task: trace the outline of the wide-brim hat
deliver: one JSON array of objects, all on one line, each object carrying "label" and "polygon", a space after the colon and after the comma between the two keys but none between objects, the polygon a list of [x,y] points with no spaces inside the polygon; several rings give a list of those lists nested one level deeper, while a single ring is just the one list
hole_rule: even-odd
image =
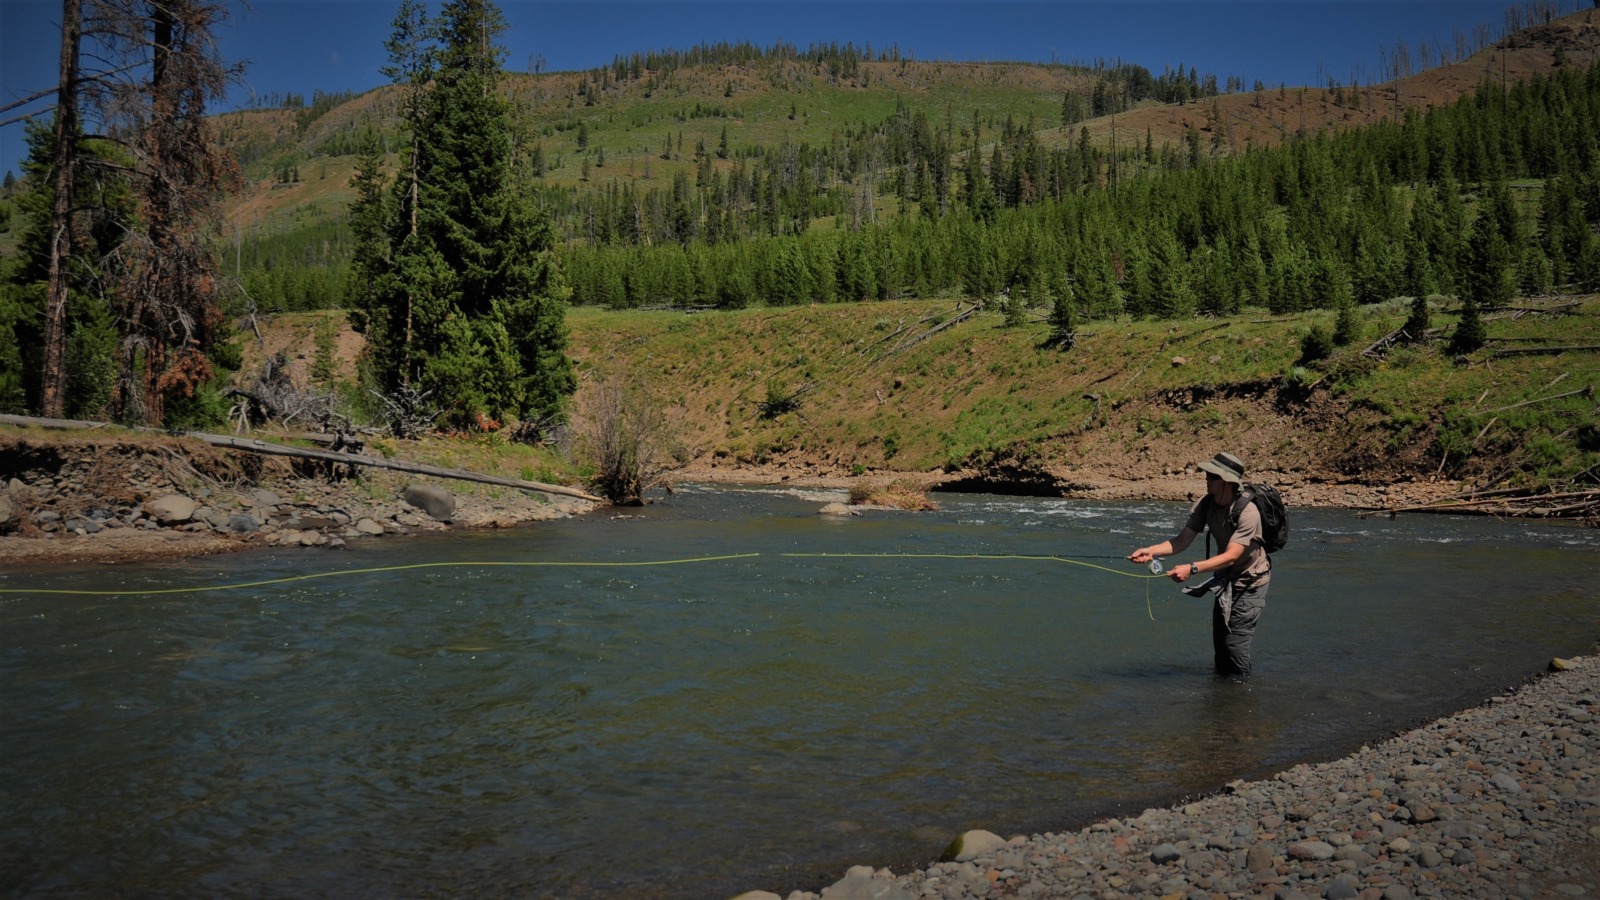
[{"label": "wide-brim hat", "polygon": [[1245,466],[1239,458],[1229,453],[1220,452],[1210,460],[1200,463],[1199,468],[1204,471],[1215,475],[1227,481],[1237,484],[1242,484],[1245,472]]}]

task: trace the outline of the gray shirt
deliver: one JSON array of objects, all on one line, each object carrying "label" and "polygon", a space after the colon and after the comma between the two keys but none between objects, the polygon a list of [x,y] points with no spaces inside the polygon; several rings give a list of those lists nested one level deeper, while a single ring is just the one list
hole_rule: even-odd
[{"label": "gray shirt", "polygon": [[1254,503],[1246,504],[1242,511],[1236,528],[1229,528],[1229,507],[1209,501],[1209,496],[1202,496],[1191,509],[1186,526],[1197,534],[1208,530],[1218,543],[1217,553],[1224,551],[1229,543],[1245,544],[1246,551],[1225,574],[1230,582],[1247,576],[1250,583],[1263,585],[1270,579],[1270,561],[1262,542],[1262,526],[1259,512]]}]

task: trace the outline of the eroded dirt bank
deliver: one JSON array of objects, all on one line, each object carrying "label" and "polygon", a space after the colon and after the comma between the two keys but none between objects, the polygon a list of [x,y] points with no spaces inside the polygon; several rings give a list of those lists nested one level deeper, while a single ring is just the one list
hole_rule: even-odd
[{"label": "eroded dirt bank", "polygon": [[112,563],[205,555],[268,547],[340,548],[346,544],[445,529],[510,527],[584,513],[594,504],[572,498],[366,469],[231,451],[177,438],[136,438],[30,431],[0,434],[0,565],[10,569],[31,564]]}]

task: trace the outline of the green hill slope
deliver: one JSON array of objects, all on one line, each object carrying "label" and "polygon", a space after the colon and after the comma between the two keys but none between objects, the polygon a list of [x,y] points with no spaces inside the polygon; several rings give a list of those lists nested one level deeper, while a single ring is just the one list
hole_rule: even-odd
[{"label": "green hill slope", "polygon": [[[1405,306],[1391,303],[1362,310],[1364,340],[1301,370],[1302,336],[1322,318],[1245,316],[1179,323],[1106,323],[1087,329],[1071,352],[1047,348],[1045,324],[1006,327],[1002,316],[956,304],[897,303],[697,314],[573,312],[574,351],[586,364],[588,389],[603,380],[633,384],[669,408],[682,459],[703,466],[778,466],[788,471],[843,476],[878,471],[926,472],[973,477],[994,487],[1057,491],[1099,475],[1135,479],[1186,470],[1211,447],[1230,447],[1291,484],[1401,481],[1434,477],[1482,485],[1542,485],[1573,478],[1600,463],[1594,384],[1600,374],[1600,296],[1575,302],[1532,304],[1488,314],[1489,345],[1468,357],[1451,359],[1437,342],[1366,356],[1359,351],[1405,321]],[[1455,316],[1439,309],[1434,324],[1448,329]],[[1526,352],[1560,346],[1586,347],[1561,353]]]}]

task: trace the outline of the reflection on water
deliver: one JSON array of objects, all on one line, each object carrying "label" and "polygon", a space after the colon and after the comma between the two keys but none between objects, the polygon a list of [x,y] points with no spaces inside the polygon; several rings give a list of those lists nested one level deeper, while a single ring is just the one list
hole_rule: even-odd
[{"label": "reflection on water", "polygon": [[[10,893],[297,894],[529,893],[534,895],[688,897],[819,886],[851,864],[926,861],[961,829],[1060,830],[1108,814],[1334,754],[1482,698],[1541,668],[1550,656],[1583,652],[1600,632],[1594,593],[1583,576],[1600,555],[1600,533],[1468,519],[1362,520],[1343,512],[1297,511],[1294,543],[1283,553],[1256,645],[1258,676],[1244,688],[1211,678],[1208,606],[1112,557],[1171,532],[1183,514],[1178,506],[956,496],[934,514],[877,514],[841,522],[814,515],[821,499],[766,490],[690,489],[635,516],[595,516],[515,531],[384,542],[345,553],[260,553],[151,566],[0,576],[0,587],[122,589],[251,582],[315,572],[431,562],[639,562],[758,552],[746,559],[633,568],[466,566],[369,573],[202,594],[89,597],[0,596],[0,708],[5,766],[0,767],[0,877]],[[944,556],[1090,556],[1072,562]]]}]

